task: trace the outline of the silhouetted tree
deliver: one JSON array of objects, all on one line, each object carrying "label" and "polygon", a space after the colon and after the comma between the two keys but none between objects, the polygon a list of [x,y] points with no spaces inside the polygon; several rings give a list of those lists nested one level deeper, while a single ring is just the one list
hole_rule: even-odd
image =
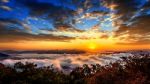
[{"label": "silhouetted tree", "polygon": [[115,63],[111,63],[108,65],[102,66],[98,64],[94,65],[93,64],[89,65],[86,65],[86,64],[81,67],[78,67],[74,69],[71,73],[67,75],[60,71],[56,71],[53,66],[53,65],[46,67],[41,67],[37,68],[37,65],[33,63],[28,63],[28,62],[24,64],[20,62],[16,63],[13,67],[6,66],[0,63],[0,84],[150,84],[150,55],[146,54],[142,54],[137,56],[137,55],[130,57],[122,57],[122,61],[116,61]]}]

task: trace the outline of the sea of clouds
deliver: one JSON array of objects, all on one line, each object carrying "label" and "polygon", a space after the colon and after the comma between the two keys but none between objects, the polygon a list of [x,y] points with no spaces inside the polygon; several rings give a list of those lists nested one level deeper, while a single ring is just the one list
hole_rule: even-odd
[{"label": "sea of clouds", "polygon": [[115,54],[12,54],[11,57],[10,57],[6,59],[0,60],[0,63],[2,63],[9,66],[13,66],[15,63],[20,62],[25,63],[27,62],[37,64],[37,67],[50,66],[53,64],[56,69],[64,71],[70,71],[75,68],[78,67],[82,66],[84,64],[89,64],[87,65],[93,64],[97,64],[106,65],[110,63],[110,62],[114,62],[118,60],[121,60],[120,57],[132,56],[132,54],[130,53],[117,53]]}]

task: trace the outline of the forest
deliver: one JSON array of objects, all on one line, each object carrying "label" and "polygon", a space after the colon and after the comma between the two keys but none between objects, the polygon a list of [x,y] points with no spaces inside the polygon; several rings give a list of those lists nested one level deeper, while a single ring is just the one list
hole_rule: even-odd
[{"label": "forest", "polygon": [[0,64],[0,84],[150,84],[150,55],[148,54],[139,54],[141,55],[137,55],[130,57],[122,57],[121,60],[116,61],[115,63],[111,63],[108,65],[102,66],[99,64],[94,64],[88,65],[84,64],[82,67],[78,67],[73,70],[72,71],[72,72],[68,74],[64,74],[62,71],[58,71],[54,69],[53,65],[46,67],[37,68],[37,65],[33,63],[26,63],[24,64],[20,62],[17,63],[13,66],[7,66],[3,64]]}]

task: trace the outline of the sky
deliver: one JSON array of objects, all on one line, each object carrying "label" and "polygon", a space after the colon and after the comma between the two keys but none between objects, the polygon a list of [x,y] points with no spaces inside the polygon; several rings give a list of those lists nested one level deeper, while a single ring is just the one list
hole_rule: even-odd
[{"label": "sky", "polygon": [[0,49],[3,50],[40,50],[63,49],[77,49],[89,51],[122,50],[148,49],[150,49],[150,8],[150,0],[0,0]]}]

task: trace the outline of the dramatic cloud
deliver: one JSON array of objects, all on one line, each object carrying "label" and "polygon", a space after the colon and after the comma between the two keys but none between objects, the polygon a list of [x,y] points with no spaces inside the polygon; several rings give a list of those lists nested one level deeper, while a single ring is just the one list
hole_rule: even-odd
[{"label": "dramatic cloud", "polygon": [[0,37],[1,39],[0,40],[1,44],[3,42],[12,42],[27,41],[40,41],[38,40],[45,41],[67,41],[75,38],[72,37],[62,36],[55,36],[51,34],[45,35],[47,34],[36,34],[38,35],[34,34],[31,34],[25,31],[20,30],[16,28],[10,29],[6,28],[1,25],[0,24],[1,29],[0,27],[0,35],[1,33]]},{"label": "dramatic cloud", "polygon": [[[116,39],[120,39],[119,44],[132,43],[139,44],[139,42],[142,44],[149,43],[150,33],[149,27],[150,15],[150,1],[148,0],[0,0],[0,26],[1,30],[0,33],[2,33],[1,37],[1,41],[3,39],[8,40],[8,41],[12,39],[19,40],[33,39],[42,40],[57,40],[57,41],[73,39],[77,38],[83,39],[81,38],[88,39],[94,38],[105,39],[112,38],[112,37]],[[82,35],[85,34],[87,35]]]},{"label": "dramatic cloud", "polygon": [[[150,18],[150,5],[147,3],[150,3],[150,1],[145,0],[145,2],[143,1],[139,2],[139,5],[138,2],[137,4],[138,0],[133,0],[133,2],[132,1],[130,2],[131,1],[126,2],[127,4],[126,6],[123,7],[123,8],[119,5],[118,6],[118,7],[120,10],[119,9],[118,13],[121,14],[122,17],[118,19],[124,20],[123,21],[123,23],[119,25],[117,25],[119,30],[115,31],[115,37],[117,37],[122,40],[124,40],[124,42],[120,43],[119,41],[119,44],[149,44],[150,40],[149,37],[150,39],[150,28],[149,24]],[[130,5],[128,4],[133,4],[131,7],[130,6]],[[134,4],[133,3],[135,3],[135,6]],[[118,10],[117,7],[116,9]],[[134,10],[129,10],[132,9]],[[122,10],[124,11],[119,11]],[[123,9],[121,9],[119,8],[121,8]],[[128,5],[129,5],[129,6],[127,6]],[[128,11],[125,11],[126,10]]]},{"label": "dramatic cloud", "polygon": [[125,44],[129,45],[130,44],[132,45],[149,44],[150,40],[150,29],[149,25],[150,17],[150,1],[148,0],[130,0],[132,1],[126,0],[105,0],[105,2],[106,6],[114,11],[112,14],[113,23],[114,25],[117,29],[113,32],[114,34],[114,38],[119,38],[120,42],[119,40],[118,44]]}]

